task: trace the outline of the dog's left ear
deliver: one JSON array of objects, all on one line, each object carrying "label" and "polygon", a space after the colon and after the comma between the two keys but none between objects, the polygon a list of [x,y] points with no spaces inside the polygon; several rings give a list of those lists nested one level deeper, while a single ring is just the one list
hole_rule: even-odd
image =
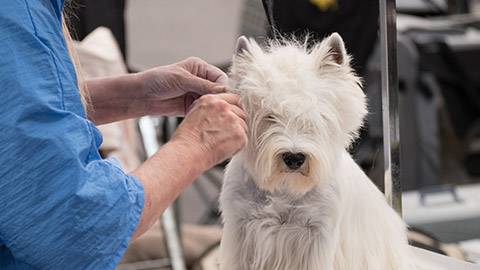
[{"label": "dog's left ear", "polygon": [[244,36],[240,36],[237,41],[236,48],[235,53],[236,51],[236,56],[237,56],[244,53],[244,52],[248,52],[249,47],[249,43],[248,39]]},{"label": "dog's left ear", "polygon": [[327,52],[323,60],[332,61],[337,64],[339,65],[343,65],[348,64],[348,57],[343,40],[339,34],[335,32],[328,37],[326,38],[322,41],[326,46],[328,51]]}]

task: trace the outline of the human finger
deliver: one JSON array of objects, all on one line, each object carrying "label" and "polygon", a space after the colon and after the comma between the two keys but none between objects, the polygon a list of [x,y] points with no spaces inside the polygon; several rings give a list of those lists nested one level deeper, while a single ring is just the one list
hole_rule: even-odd
[{"label": "human finger", "polygon": [[[188,111],[189,111],[199,103],[199,102],[204,101],[204,103],[208,103],[213,101],[216,100],[220,100],[227,103],[228,105],[232,105],[242,110],[240,98],[238,95],[234,94],[224,93],[223,93],[215,95],[209,94],[201,96],[193,101],[190,105],[188,109]],[[239,111],[237,111],[239,115],[243,114]]]},{"label": "human finger", "polygon": [[246,119],[246,115],[243,109],[242,109],[238,106],[234,105],[230,105],[231,107],[232,112],[243,120],[245,121]]},{"label": "human finger", "polygon": [[228,86],[228,78],[227,74],[222,71],[222,70],[215,66],[207,64],[206,69],[206,79],[226,86],[227,84]]},{"label": "human finger", "polygon": [[225,101],[230,104],[237,106],[240,108],[242,108],[240,96],[236,94],[228,93],[224,93],[216,95],[219,98]]},{"label": "human finger", "polygon": [[191,57],[185,60],[185,64],[188,70],[194,75],[200,78],[208,80],[208,81],[218,83],[222,85],[228,85],[228,78],[227,74],[217,67],[208,63],[201,59],[196,57]]},{"label": "human finger", "polygon": [[235,94],[220,94],[216,95],[210,95],[208,96],[227,103],[228,105],[228,110],[232,112],[235,116],[241,119],[241,124],[243,129],[246,134],[248,130],[246,123],[246,114],[241,106],[241,101],[239,96]]},{"label": "human finger", "polygon": [[218,83],[212,82],[208,80],[198,77],[194,75],[190,75],[190,76],[186,81],[186,91],[190,92],[194,92],[200,95],[225,93],[227,89],[225,85]]}]

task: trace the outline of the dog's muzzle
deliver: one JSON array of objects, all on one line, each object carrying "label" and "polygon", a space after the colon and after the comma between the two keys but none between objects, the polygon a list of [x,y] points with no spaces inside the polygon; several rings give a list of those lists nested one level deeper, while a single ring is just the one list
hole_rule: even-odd
[{"label": "dog's muzzle", "polygon": [[296,170],[298,169],[304,164],[306,157],[304,154],[300,153],[295,153],[287,152],[289,153],[284,153],[282,156],[282,158],[285,164],[289,169]]}]

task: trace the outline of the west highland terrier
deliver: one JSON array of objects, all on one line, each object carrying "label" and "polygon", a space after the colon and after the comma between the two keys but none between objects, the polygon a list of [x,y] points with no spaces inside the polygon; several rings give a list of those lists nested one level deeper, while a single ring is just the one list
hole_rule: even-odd
[{"label": "west highland terrier", "polygon": [[383,195],[355,162],[346,150],[357,136],[366,114],[366,99],[361,87],[361,80],[353,72],[341,37],[335,33],[314,46],[295,41],[273,41],[263,50],[255,41],[240,37],[230,73],[230,85],[241,98],[247,117],[249,143],[245,149],[234,157],[227,167],[220,200],[224,229],[220,250],[220,268],[227,270],[367,270],[413,269],[411,256],[407,241],[405,224],[386,202]]}]

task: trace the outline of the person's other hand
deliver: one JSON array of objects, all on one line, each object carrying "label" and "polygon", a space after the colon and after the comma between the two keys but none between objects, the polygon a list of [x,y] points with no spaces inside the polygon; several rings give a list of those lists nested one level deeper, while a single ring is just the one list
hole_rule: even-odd
[{"label": "person's other hand", "polygon": [[145,115],[157,115],[178,116],[182,117],[186,115],[193,102],[201,96],[206,94],[221,93],[225,92],[225,87],[228,81],[227,75],[222,71],[216,67],[205,62],[198,58],[192,57],[183,61],[170,65],[159,67],[142,72],[138,74],[142,80],[143,96],[145,107]]},{"label": "person's other hand", "polygon": [[215,95],[205,95],[199,98],[193,105],[191,109],[174,134],[170,141],[185,144],[194,153],[198,153],[199,157],[198,162],[206,169],[211,167],[238,153],[247,144],[247,127],[245,119],[245,114],[241,106],[239,96],[227,93]]}]

